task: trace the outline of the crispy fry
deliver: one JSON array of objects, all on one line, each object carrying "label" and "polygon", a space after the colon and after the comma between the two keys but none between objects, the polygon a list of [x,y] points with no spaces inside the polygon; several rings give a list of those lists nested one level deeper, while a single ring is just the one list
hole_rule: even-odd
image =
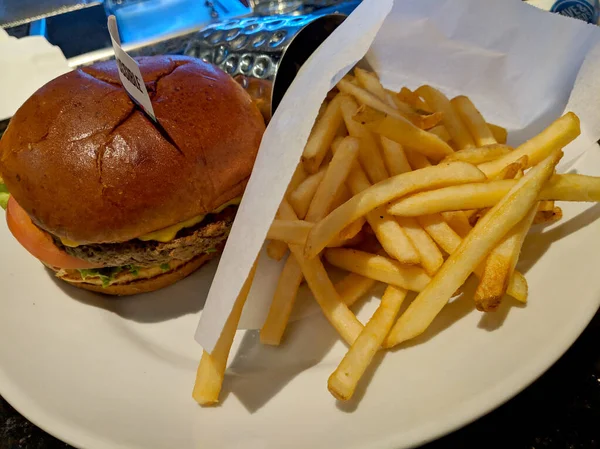
[{"label": "crispy fry", "polygon": [[405,120],[381,113],[371,108],[362,108],[354,117],[354,119],[364,125],[368,129],[375,133],[388,138],[425,155],[436,161],[440,160],[453,152],[452,148],[445,142],[437,136],[427,131],[422,130]]},{"label": "crispy fry", "polygon": [[[517,180],[499,180],[482,183],[457,185],[419,193],[406,197],[392,204],[388,209],[389,213],[400,216],[417,216],[442,212],[467,209],[481,209],[494,206],[516,184]],[[576,174],[566,174],[564,175],[554,175],[545,185],[540,193],[539,200],[571,201],[582,202],[600,202],[600,177],[595,177]]]},{"label": "crispy fry", "polygon": [[507,129],[500,126],[489,123],[487,123],[487,125],[496,141],[501,144],[505,144],[507,141]]},{"label": "crispy fry", "polygon": [[357,250],[344,248],[336,248],[332,249],[326,249],[324,253],[326,260],[332,265],[363,276],[410,290],[417,291],[421,291],[431,279],[422,268],[415,266],[402,264],[390,258]]},{"label": "crispy fry", "polygon": [[534,204],[524,218],[505,235],[497,246],[490,252],[483,265],[483,271],[477,288],[474,295],[475,304],[478,310],[488,312],[497,310],[500,305],[502,298],[506,292],[512,275],[515,269],[521,249],[522,245],[534,219],[537,208],[537,204]]},{"label": "crispy fry", "polygon": [[304,219],[307,213],[314,196],[321,182],[325,175],[325,169],[322,170],[306,178],[294,191],[289,194],[288,199],[300,219]]},{"label": "crispy fry", "polygon": [[578,117],[574,113],[569,112],[564,115],[555,121],[543,131],[508,154],[496,160],[477,165],[490,179],[496,175],[506,166],[524,156],[528,156],[528,168],[536,165],[556,150],[564,147],[573,140],[580,134],[580,122]]},{"label": "crispy fry", "polygon": [[[421,261],[419,255],[411,241],[395,219],[388,214],[382,206],[374,210],[367,213],[365,218],[369,223],[387,253],[391,256],[402,262],[412,264],[417,264]],[[355,164],[347,179],[348,185],[353,194],[356,195],[372,186],[359,164]],[[342,237],[345,230],[341,230],[339,237]],[[333,152],[337,150],[332,147]]]},{"label": "crispy fry", "polygon": [[468,97],[464,96],[458,96],[449,101],[458,115],[467,128],[474,141],[476,146],[488,145],[497,143],[497,142],[482,115]]},{"label": "crispy fry", "polygon": [[362,332],[348,351],[336,370],[330,376],[328,382],[328,388],[332,395],[340,400],[347,400],[351,398],[360,379],[384,340],[393,324],[396,316],[407,294],[406,290],[388,286],[377,309]]},{"label": "crispy fry", "polygon": [[399,217],[398,222],[415,247],[420,257],[421,264],[429,276],[433,276],[441,266],[444,260],[441,252],[430,236],[420,225],[415,219],[407,217]]},{"label": "crispy fry", "polygon": [[508,165],[500,172],[492,179],[498,180],[509,179],[514,179],[518,172],[523,170],[528,164],[528,157],[525,155],[516,161]]},{"label": "crispy fry", "polygon": [[450,212],[442,212],[442,217],[457,234],[462,238],[466,237],[466,235],[470,232],[472,228],[467,217],[466,216],[463,211],[454,211]]},{"label": "crispy fry", "polygon": [[439,121],[439,116],[421,116],[411,107],[402,102],[395,102],[394,106],[390,106],[387,102],[378,98],[366,90],[343,79],[336,85],[342,93],[354,96],[359,103],[396,118],[400,120],[404,120],[419,128],[423,128],[435,126]]},{"label": "crispy fry", "polygon": [[227,361],[240,317],[252,284],[256,270],[256,261],[244,283],[220,336],[211,354],[204,350],[197,370],[196,379],[192,394],[192,396],[197,403],[201,405],[213,405],[218,403],[218,398],[222,385],[226,368]]},{"label": "crispy fry", "polygon": [[369,178],[372,182],[377,182],[388,177],[388,174],[375,139],[373,135],[363,125],[352,119],[358,109],[358,105],[350,98],[344,98],[340,105],[345,123],[350,135],[360,140],[359,157],[360,164],[363,166]]},{"label": "crispy fry", "polygon": [[438,90],[428,85],[420,86],[416,91],[417,94],[424,98],[428,105],[432,107],[434,111],[443,113],[442,122],[459,150],[475,147],[475,144],[466,127],[456,112],[454,108],[446,96]]},{"label": "crispy fry", "polygon": [[561,207],[556,207],[551,211],[538,211],[535,216],[533,223],[534,225],[541,224],[546,224],[558,221],[562,218],[563,215]]},{"label": "crispy fry", "polygon": [[366,218],[362,217],[351,223],[340,232],[339,237],[344,240],[351,239],[359,233],[366,222]]},{"label": "crispy fry", "polygon": [[443,125],[439,125],[427,130],[429,132],[435,135],[445,142],[449,142],[451,139],[451,137],[446,128]]},{"label": "crispy fry", "polygon": [[267,234],[267,239],[280,241],[288,243],[293,243],[301,245],[304,245],[309,232],[313,228],[313,223],[301,220],[283,220],[275,219],[272,224]]},{"label": "crispy fry", "polygon": [[354,273],[350,273],[334,285],[336,290],[339,294],[345,304],[350,307],[361,298],[376,284],[375,280]]},{"label": "crispy fry", "polygon": [[[321,261],[318,257],[311,259],[305,258],[303,254],[303,246],[291,244],[289,246],[293,256],[298,263],[310,289],[323,312],[325,316],[339,334],[347,343],[351,345],[363,329],[362,325],[342,300],[340,296],[335,289]],[[284,198],[281,209],[281,219],[294,220],[298,218],[289,204]]]},{"label": "crispy fry", "polygon": [[416,151],[411,150],[407,148],[405,151],[406,156],[409,163],[413,170],[416,170],[431,166],[431,162],[428,160],[426,156]]},{"label": "crispy fry", "polygon": [[296,168],[294,173],[287,188],[285,196],[288,197],[289,194],[298,188],[299,185],[309,176],[305,169],[303,164],[299,163]]},{"label": "crispy fry", "polygon": [[449,155],[444,158],[443,162],[449,162],[458,160],[474,164],[480,164],[497,159],[511,152],[513,149],[507,145],[501,144],[494,144],[492,145],[461,150]]},{"label": "crispy fry", "polygon": [[[440,214],[433,214],[418,217],[418,221],[425,230],[433,239],[446,253],[451,254],[455,252],[462,242],[461,237],[448,225]],[[522,274],[515,271],[511,277],[507,293],[519,301],[525,303],[527,300],[527,284]],[[483,272],[483,267],[479,266],[473,272],[480,278]]]},{"label": "crispy fry", "polygon": [[[413,92],[409,89],[403,86],[400,91],[395,94],[398,100],[408,104],[414,108],[420,110],[429,114],[433,113],[432,109],[426,104],[424,100],[420,98],[417,94]],[[394,94],[391,90],[389,93]]]},{"label": "crispy fry", "polygon": [[398,197],[404,196],[417,190],[438,188],[444,186],[472,182],[483,181],[484,175],[472,165],[459,162],[424,168],[416,172],[410,172],[395,176],[381,182],[361,192],[332,212],[315,226],[309,235],[305,248],[305,253],[308,258],[313,258],[348,224],[373,210]]},{"label": "crispy fry", "polygon": [[551,200],[547,200],[543,201],[538,202],[538,211],[554,211],[555,206],[555,202]]},{"label": "crispy fry", "polygon": [[359,82],[361,86],[373,95],[385,102],[389,105],[395,108],[395,105],[391,99],[387,91],[385,90],[376,74],[357,67],[353,70],[356,78]]},{"label": "crispy fry", "polygon": [[324,158],[338,130],[343,122],[340,107],[341,98],[338,94],[329,104],[321,117],[316,122],[304,149],[302,157],[302,161],[304,166],[309,173],[316,173],[319,169]]},{"label": "crispy fry", "polygon": [[405,153],[401,145],[385,137],[381,136],[381,141],[384,159],[388,172],[392,175],[401,174],[412,170]]},{"label": "crispy fry", "polygon": [[417,297],[400,317],[394,326],[386,341],[386,346],[390,347],[415,337],[424,332],[454,293],[485,258],[491,249],[497,245],[505,234],[524,218],[528,211],[535,203],[544,184],[552,174],[554,168],[562,156],[562,152],[558,151],[552,154],[524,176],[506,196],[487,214],[481,219],[473,230],[463,241],[458,249],[450,256],[425,289]]},{"label": "crispy fry", "polygon": [[267,317],[260,331],[260,339],[261,343],[271,345],[279,345],[283,337],[294,305],[298,290],[303,278],[302,270],[295,257],[289,256],[279,277],[275,292],[271,303]]},{"label": "crispy fry", "polygon": [[341,142],[332,160],[325,171],[323,178],[319,184],[306,214],[306,221],[313,222],[320,220],[331,210],[331,206],[336,196],[338,191],[342,188],[358,154],[359,148],[359,141],[351,137],[346,137]]}]

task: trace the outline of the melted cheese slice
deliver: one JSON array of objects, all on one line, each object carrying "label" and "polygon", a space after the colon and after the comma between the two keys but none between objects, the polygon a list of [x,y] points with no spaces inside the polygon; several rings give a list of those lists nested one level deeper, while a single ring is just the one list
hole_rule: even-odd
[{"label": "melted cheese slice", "polygon": [[[203,221],[206,215],[198,215],[187,220],[171,226],[138,237],[139,240],[146,241],[156,241],[165,243],[173,240],[178,232],[182,229],[192,227]],[[213,214],[219,213],[229,206],[235,205],[239,205],[241,201],[241,197],[238,197],[231,200],[218,207],[218,208],[212,211]],[[70,247],[76,247],[80,244],[65,238],[60,238],[63,245]]]}]

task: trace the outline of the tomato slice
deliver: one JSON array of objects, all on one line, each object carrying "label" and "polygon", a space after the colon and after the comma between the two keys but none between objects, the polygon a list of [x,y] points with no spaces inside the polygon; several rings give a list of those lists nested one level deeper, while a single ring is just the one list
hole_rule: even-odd
[{"label": "tomato slice", "polygon": [[71,256],[64,251],[60,250],[54,243],[50,235],[33,224],[29,216],[23,208],[17,203],[15,199],[11,196],[8,201],[7,210],[7,223],[10,230],[13,235],[26,250],[41,261],[47,264],[58,268],[71,269],[96,268],[103,265],[96,265],[81,259]]}]

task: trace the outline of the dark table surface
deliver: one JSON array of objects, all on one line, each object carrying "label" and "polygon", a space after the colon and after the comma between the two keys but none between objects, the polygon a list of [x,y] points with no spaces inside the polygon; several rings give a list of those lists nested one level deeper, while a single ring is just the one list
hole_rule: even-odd
[{"label": "dark table surface", "polygon": [[[538,449],[590,449],[600,447],[600,311],[584,332],[564,356],[539,379],[515,398],[491,413],[466,427],[426,446],[427,449],[467,448]],[[64,449],[70,447],[47,434],[26,420],[0,397],[0,449]]]}]

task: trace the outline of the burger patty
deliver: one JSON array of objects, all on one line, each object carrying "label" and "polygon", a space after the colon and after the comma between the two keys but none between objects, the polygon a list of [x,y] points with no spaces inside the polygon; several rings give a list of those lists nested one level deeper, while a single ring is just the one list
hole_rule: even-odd
[{"label": "burger patty", "polygon": [[237,206],[231,206],[216,214],[210,214],[201,222],[194,227],[182,229],[172,241],[164,243],[155,241],[144,241],[136,239],[120,243],[91,244],[74,247],[65,246],[56,238],[55,244],[72,256],[94,263],[98,263],[107,266],[116,266],[133,265],[144,267],[159,265],[174,259],[185,261],[203,253],[208,253],[218,251],[222,249],[229,233],[234,219]]}]

